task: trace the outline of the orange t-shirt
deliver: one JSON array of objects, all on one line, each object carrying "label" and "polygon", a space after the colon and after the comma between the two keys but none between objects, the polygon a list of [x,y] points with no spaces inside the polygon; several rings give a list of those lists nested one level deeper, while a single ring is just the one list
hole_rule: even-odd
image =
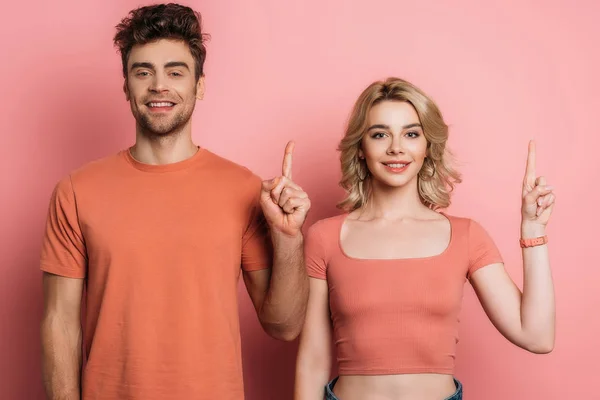
[{"label": "orange t-shirt", "polygon": [[54,274],[86,280],[86,309],[84,327],[84,350],[87,361],[82,376],[83,400],[115,400],[138,399],[150,400],[215,399],[239,400],[244,398],[237,295],[240,272],[270,268],[272,261],[271,239],[259,205],[260,179],[250,171],[201,148],[194,156],[181,162],[165,165],[145,165],[132,158],[128,150],[86,165],[59,182],[52,195],[47,225],[42,248],[41,269]]},{"label": "orange t-shirt", "polygon": [[421,258],[376,260],[351,258],[344,253],[340,244],[340,233],[347,214],[322,220],[311,226],[307,234],[305,256],[309,277],[327,280],[331,315],[340,375],[372,375],[418,373],[435,373],[454,374],[455,348],[458,341],[458,320],[465,282],[475,270],[490,264],[502,262],[501,255],[486,231],[474,220],[446,215],[451,224],[451,239],[446,249],[439,255]]}]

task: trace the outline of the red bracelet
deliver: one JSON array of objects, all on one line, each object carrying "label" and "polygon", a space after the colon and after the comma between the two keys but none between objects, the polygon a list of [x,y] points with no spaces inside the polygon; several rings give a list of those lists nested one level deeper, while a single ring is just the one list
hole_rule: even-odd
[{"label": "red bracelet", "polygon": [[523,239],[522,237],[520,240],[520,244],[521,248],[533,247],[541,245],[548,243],[548,239],[547,235],[545,235],[540,237],[534,238]]}]

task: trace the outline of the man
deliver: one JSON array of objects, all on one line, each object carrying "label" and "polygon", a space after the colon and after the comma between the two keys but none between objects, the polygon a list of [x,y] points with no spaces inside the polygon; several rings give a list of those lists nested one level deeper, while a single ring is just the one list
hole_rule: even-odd
[{"label": "man", "polygon": [[[209,399],[238,400],[244,398],[237,301],[237,282],[241,273],[263,328],[273,337],[292,341],[302,329],[308,293],[308,281],[303,263],[303,241],[301,229],[311,204],[305,192],[291,181],[292,142],[286,147],[281,178],[262,182],[250,171],[193,144],[191,136],[191,117],[196,101],[204,95],[203,65],[205,56],[200,16],[188,7],[170,4],[145,7],[132,11],[118,26],[115,41],[122,55],[125,93],[136,121],[136,144],[118,154],[87,164],[60,181],[53,192],[42,249],[41,264],[45,303],[42,330],[44,383],[49,399],[144,399]],[[80,317],[84,286],[86,309],[83,331]],[[87,360],[83,372],[81,347]]]}]

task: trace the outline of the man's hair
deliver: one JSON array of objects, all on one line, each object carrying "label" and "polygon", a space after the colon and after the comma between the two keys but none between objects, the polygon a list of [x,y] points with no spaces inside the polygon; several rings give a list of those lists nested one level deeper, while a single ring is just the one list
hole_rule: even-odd
[{"label": "man's hair", "polygon": [[127,64],[130,53],[134,45],[142,45],[162,39],[182,40],[188,45],[195,62],[195,76],[197,81],[203,74],[203,68],[206,55],[205,41],[210,36],[202,32],[201,15],[189,7],[171,3],[140,7],[133,10],[116,26],[117,32],[114,37],[114,44],[118,49],[121,55],[123,68],[123,76],[127,78]]}]

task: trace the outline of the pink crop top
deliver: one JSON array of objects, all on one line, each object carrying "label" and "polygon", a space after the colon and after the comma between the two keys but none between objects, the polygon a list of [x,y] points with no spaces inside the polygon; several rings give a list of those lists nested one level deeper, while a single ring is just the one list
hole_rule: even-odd
[{"label": "pink crop top", "polygon": [[475,270],[490,264],[502,262],[502,258],[495,244],[481,225],[470,219],[445,215],[451,224],[451,239],[445,251],[436,256],[421,258],[380,260],[358,259],[349,257],[342,252],[340,242],[341,227],[348,214],[344,214],[319,221],[309,228],[305,241],[305,256],[309,277],[328,280],[330,308],[339,373],[343,375],[368,375],[414,373],[454,373],[455,348],[458,341],[458,320],[465,282]]}]

